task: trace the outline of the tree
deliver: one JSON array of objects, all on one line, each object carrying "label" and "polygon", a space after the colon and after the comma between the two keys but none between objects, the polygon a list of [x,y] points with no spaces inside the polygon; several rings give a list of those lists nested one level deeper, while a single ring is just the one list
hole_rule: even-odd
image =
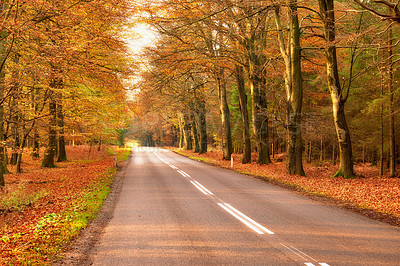
[{"label": "tree", "polygon": [[352,146],[349,129],[347,124],[344,107],[348,96],[348,90],[346,96],[344,89],[340,83],[338,63],[337,59],[335,39],[336,35],[335,28],[335,19],[334,0],[319,0],[320,14],[323,26],[324,36],[326,42],[324,52],[326,60],[326,66],[329,90],[330,92],[332,101],[334,122],[338,139],[340,158],[340,164],[339,169],[335,176],[343,176],[347,178],[354,178]]},{"label": "tree", "polygon": [[[35,154],[38,155],[38,136],[43,134],[42,129],[47,128],[51,132],[43,166],[54,166],[54,138],[59,130],[59,161],[62,157],[63,137],[69,135],[67,123],[75,124],[82,116],[86,116],[83,123],[78,124],[89,138],[93,136],[98,137],[113,138],[117,136],[116,129],[126,125],[129,116],[123,79],[129,75],[129,64],[126,47],[120,36],[119,31],[126,26],[132,10],[129,2],[112,0],[98,1],[77,0],[51,1],[3,1],[0,5],[1,10],[0,33],[0,137],[2,142],[8,137],[14,139],[15,145],[13,159],[17,158],[17,172],[21,171],[22,150],[27,143],[27,139],[34,138]],[[49,113],[45,115],[41,112],[47,102]],[[11,119],[3,120],[6,113],[11,115]],[[5,60],[8,58],[16,58],[19,60]],[[12,138],[10,136],[11,129],[14,130]],[[7,101],[12,96],[12,104]],[[4,150],[3,142],[0,149]],[[0,184],[5,182],[0,178]]]},{"label": "tree", "polygon": [[[387,20],[391,20],[400,23],[400,13],[399,2],[395,3],[391,1],[381,0],[354,0],[356,3],[373,14],[381,18]],[[388,12],[383,11],[382,9],[388,10],[386,11]]]},{"label": "tree", "polygon": [[237,85],[239,97],[239,105],[241,113],[242,122],[243,128],[243,134],[244,152],[242,160],[242,164],[251,163],[251,140],[249,122],[249,117],[247,105],[248,105],[247,95],[245,89],[244,70],[244,66],[236,65],[236,73]]},{"label": "tree", "polygon": [[278,37],[281,54],[284,60],[286,69],[284,75],[285,79],[286,97],[286,105],[287,109],[286,114],[286,127],[288,132],[287,137],[287,173],[292,174],[305,175],[302,161],[303,149],[301,129],[301,116],[303,97],[301,61],[300,32],[298,17],[298,9],[296,0],[287,0],[286,3],[288,9],[289,27],[288,39],[285,44],[284,34],[280,16],[280,10],[279,6],[275,6],[275,15],[278,32]]}]

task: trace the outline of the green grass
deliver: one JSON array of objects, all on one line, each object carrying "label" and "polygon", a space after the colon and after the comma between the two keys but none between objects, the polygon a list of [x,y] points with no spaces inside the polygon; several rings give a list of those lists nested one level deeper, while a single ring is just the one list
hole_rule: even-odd
[{"label": "green grass", "polygon": [[17,211],[21,210],[27,206],[29,206],[35,203],[48,195],[48,192],[44,190],[36,192],[31,193],[33,192],[28,193],[24,186],[20,186],[17,190],[9,194],[7,194],[3,195],[0,199],[0,210],[17,210]]},{"label": "green grass", "polygon": [[119,152],[118,155],[118,161],[124,161],[128,159],[131,152],[131,149],[129,148],[125,149],[122,149],[122,152]]},{"label": "green grass", "polygon": [[204,162],[212,164],[214,164],[212,161],[212,160],[205,158],[196,157],[192,156],[189,156],[189,158],[195,160]]},{"label": "green grass", "polygon": [[117,160],[118,162],[127,160],[128,159],[132,149],[130,148],[116,148],[118,149],[109,148],[107,151],[108,154],[111,155],[115,155],[117,156]]},{"label": "green grass", "polygon": [[[48,214],[41,218],[35,227],[34,239],[32,239],[33,245],[24,250],[15,250],[16,255],[14,260],[10,262],[10,265],[49,265],[55,260],[60,259],[60,255],[72,240],[79,235],[80,231],[84,228],[95,218],[104,202],[111,190],[110,186],[116,172],[116,168],[109,168],[101,177],[78,195],[70,198],[75,198],[67,209],[59,213],[54,213]],[[0,238],[0,241],[16,241],[16,236]]]},{"label": "green grass", "polygon": [[200,161],[211,164],[216,164],[212,162],[213,161],[207,158],[203,158],[192,156],[190,156],[182,152],[177,149],[173,149],[173,151],[179,154],[194,160]]}]

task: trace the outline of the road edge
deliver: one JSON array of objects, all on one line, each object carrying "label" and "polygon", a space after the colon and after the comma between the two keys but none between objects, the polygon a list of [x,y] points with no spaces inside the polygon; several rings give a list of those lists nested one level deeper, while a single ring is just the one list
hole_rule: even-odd
[{"label": "road edge", "polygon": [[112,218],[114,212],[115,206],[118,201],[124,179],[133,153],[131,153],[126,161],[120,162],[119,161],[117,171],[111,185],[111,190],[108,196],[105,200],[98,214],[94,220],[88,224],[88,226],[82,230],[78,236],[70,243],[67,250],[59,256],[63,258],[51,264],[56,266],[63,265],[92,265],[91,252],[99,241],[100,237],[103,233],[104,229]]}]

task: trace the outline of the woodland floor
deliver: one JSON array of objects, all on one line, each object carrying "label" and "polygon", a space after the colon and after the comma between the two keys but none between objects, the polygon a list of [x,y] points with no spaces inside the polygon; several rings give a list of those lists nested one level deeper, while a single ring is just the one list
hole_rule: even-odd
[{"label": "woodland floor", "polygon": [[[286,174],[286,163],[278,160],[273,160],[273,164],[267,165],[260,165],[253,162],[252,164],[240,164],[241,155],[234,153],[234,165],[233,170],[258,177],[278,185],[286,187],[300,192],[314,198],[361,213],[369,217],[394,225],[400,226],[400,178],[391,178],[387,176],[380,176],[378,168],[369,164],[358,164],[354,167],[357,177],[353,179],[346,179],[339,177],[332,177],[338,169],[338,165],[326,162],[315,164],[305,163],[304,168],[307,177]],[[191,151],[173,149],[174,151],[189,157],[226,168],[231,168],[231,161],[222,160],[222,152],[214,151],[205,153],[200,155]],[[274,158],[283,158],[279,155]],[[253,158],[255,161],[255,154]]]},{"label": "woodland floor", "polygon": [[[68,162],[57,163],[57,167],[50,169],[40,167],[42,159],[32,160],[29,151],[25,152],[22,165],[23,173],[15,175],[15,168],[9,165],[10,174],[5,175],[6,189],[0,193],[0,265],[11,264],[18,264],[22,261],[40,261],[53,260],[52,256],[47,256],[53,252],[48,250],[42,252],[38,250],[44,246],[39,241],[48,241],[53,235],[45,234],[43,228],[54,226],[57,215],[71,209],[71,205],[76,206],[87,189],[92,189],[92,185],[104,178],[106,172],[114,166],[114,157],[110,151],[111,147],[104,147],[99,151],[94,146],[91,150],[89,146],[67,147]],[[33,253],[39,254],[44,253],[43,258],[31,258]],[[55,249],[54,253],[56,256],[59,251]],[[64,243],[56,243],[62,246]]]}]

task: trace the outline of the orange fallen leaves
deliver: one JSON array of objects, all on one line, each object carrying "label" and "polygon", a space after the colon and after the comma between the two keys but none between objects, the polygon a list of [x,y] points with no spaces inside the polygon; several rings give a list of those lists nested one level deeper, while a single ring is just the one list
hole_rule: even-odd
[{"label": "orange fallen leaves", "polygon": [[[6,194],[0,192],[0,197],[9,195],[14,191],[21,189],[27,194],[33,193],[41,191],[46,191],[45,196],[31,205],[18,210],[0,210],[0,264],[4,264],[17,254],[22,252],[27,259],[29,259],[31,249],[35,247],[35,243],[31,243],[38,240],[34,236],[35,230],[43,217],[50,214],[59,213],[71,206],[72,202],[91,184],[103,176],[107,168],[113,167],[114,161],[113,156],[109,155],[104,147],[100,152],[93,148],[89,154],[89,146],[77,146],[73,147],[67,147],[68,162],[57,163],[57,168],[40,168],[41,160],[32,160],[27,152],[24,156],[24,162],[22,166],[24,173],[21,174],[9,174],[5,176],[6,182]],[[15,169],[10,168],[11,172],[15,173]]]}]

